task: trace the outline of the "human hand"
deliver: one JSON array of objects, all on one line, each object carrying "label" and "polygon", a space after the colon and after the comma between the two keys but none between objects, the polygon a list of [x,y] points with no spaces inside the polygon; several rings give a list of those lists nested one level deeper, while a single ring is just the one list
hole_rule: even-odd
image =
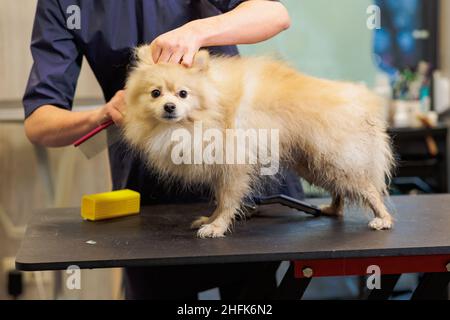
[{"label": "human hand", "polygon": [[150,44],[152,58],[154,63],[168,63],[181,64],[187,67],[193,66],[192,65],[194,57],[202,45],[201,40],[201,31],[195,23],[189,23],[159,36]]},{"label": "human hand", "polygon": [[123,123],[126,112],[125,94],[125,90],[120,90],[116,92],[116,93],[110,101],[103,106],[95,110],[94,111],[93,122],[98,125],[107,121],[112,120],[116,125],[121,126]]}]

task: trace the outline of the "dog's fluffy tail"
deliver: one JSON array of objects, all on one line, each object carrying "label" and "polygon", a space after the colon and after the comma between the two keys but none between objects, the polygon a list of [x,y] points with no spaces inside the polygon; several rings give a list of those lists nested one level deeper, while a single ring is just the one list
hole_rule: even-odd
[{"label": "dog's fluffy tail", "polygon": [[382,171],[382,174],[380,176],[384,178],[382,181],[379,181],[378,189],[381,194],[387,196],[388,194],[388,187],[391,182],[393,173],[395,166],[395,159],[393,153],[392,145],[391,140],[389,136],[386,132],[383,132],[381,137],[380,156],[380,168],[378,169]]},{"label": "dog's fluffy tail", "polygon": [[373,184],[379,193],[384,196],[388,195],[388,187],[392,178],[395,165],[395,160],[392,146],[391,139],[387,132],[387,124],[384,118],[384,102],[382,98],[370,92],[365,92],[367,93],[364,97],[364,105],[372,109],[371,116],[366,120],[368,124],[367,130],[370,136],[371,144],[369,147],[372,153],[371,156],[371,171],[372,175],[370,178]]}]

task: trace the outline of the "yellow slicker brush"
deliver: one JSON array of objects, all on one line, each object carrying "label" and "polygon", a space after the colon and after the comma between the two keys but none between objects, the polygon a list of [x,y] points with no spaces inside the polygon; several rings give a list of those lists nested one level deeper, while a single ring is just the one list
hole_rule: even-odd
[{"label": "yellow slicker brush", "polygon": [[115,191],[95,194],[88,195],[84,195],[82,199],[81,211],[81,215],[84,220],[95,221],[109,219],[136,214],[138,214],[140,210],[140,193],[127,189]]}]

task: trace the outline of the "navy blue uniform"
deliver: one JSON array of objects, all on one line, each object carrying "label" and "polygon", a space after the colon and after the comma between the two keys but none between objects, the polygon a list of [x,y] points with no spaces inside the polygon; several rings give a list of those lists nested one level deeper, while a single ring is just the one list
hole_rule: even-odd
[{"label": "navy blue uniform", "polygon": [[[181,26],[192,20],[203,18],[231,10],[244,0],[107,0],[39,0],[32,35],[31,50],[34,61],[23,100],[26,118],[39,107],[48,104],[70,110],[72,105],[83,56],[87,59],[102,89],[105,101],[109,101],[117,91],[123,89],[132,56],[132,48],[140,44],[152,42],[157,36]],[[146,167],[138,156],[128,152],[122,141],[112,145],[109,150],[112,177],[114,189],[130,188],[141,193],[143,204],[204,201],[208,199],[209,190],[200,188],[196,190],[179,190],[162,185],[157,179],[156,174]],[[301,197],[301,188],[297,177],[289,173],[277,191],[296,197]],[[233,55],[239,54],[235,46],[208,48],[214,53]],[[80,28],[68,26],[75,11],[69,10],[74,4],[80,8]]]}]

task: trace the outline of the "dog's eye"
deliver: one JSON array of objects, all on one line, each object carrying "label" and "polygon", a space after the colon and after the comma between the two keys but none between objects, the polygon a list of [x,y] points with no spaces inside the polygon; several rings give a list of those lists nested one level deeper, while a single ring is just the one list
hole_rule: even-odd
[{"label": "dog's eye", "polygon": [[185,98],[189,95],[188,94],[186,90],[181,90],[179,93],[179,97],[184,99]]},{"label": "dog's eye", "polygon": [[160,90],[156,89],[151,92],[151,96],[154,98],[158,98],[161,94]]}]

